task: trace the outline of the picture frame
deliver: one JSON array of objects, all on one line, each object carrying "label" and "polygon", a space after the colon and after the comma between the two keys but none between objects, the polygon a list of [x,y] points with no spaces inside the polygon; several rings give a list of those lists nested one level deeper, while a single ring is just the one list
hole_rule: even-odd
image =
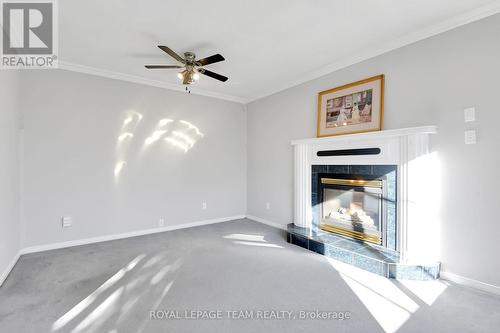
[{"label": "picture frame", "polygon": [[317,131],[317,137],[322,137],[376,131],[382,131],[384,106],[384,84],[385,76],[382,74],[320,92],[318,94]]}]

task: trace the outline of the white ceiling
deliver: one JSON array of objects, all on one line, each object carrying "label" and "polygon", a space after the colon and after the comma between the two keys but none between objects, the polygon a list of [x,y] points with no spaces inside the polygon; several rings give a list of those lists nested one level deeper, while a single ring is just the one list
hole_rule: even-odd
[{"label": "white ceiling", "polygon": [[59,2],[59,50],[61,67],[114,77],[182,89],[175,70],[147,71],[143,64],[175,64],[173,60],[157,48],[158,43],[166,45],[179,53],[193,50],[200,58],[220,52],[227,60],[206,67],[211,70],[230,77],[229,81],[222,83],[205,76],[191,88],[193,92],[245,102],[267,95],[350,64],[500,11],[499,1],[483,0],[426,0],[412,1],[390,0],[235,0],[190,1],[151,0],[65,0]]}]

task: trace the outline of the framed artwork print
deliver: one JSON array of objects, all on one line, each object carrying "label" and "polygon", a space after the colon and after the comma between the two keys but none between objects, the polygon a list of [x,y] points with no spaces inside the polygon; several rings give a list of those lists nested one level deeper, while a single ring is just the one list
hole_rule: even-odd
[{"label": "framed artwork print", "polygon": [[349,134],[373,131],[377,131],[382,130],[384,94],[384,74],[369,78],[318,93],[317,137],[332,136],[336,135]]}]

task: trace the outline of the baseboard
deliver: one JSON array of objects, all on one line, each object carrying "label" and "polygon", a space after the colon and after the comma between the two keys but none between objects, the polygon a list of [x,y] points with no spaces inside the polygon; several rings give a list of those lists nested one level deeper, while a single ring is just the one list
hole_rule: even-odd
[{"label": "baseboard", "polygon": [[286,225],[284,225],[274,222],[261,218],[251,215],[246,215],[246,218],[261,223],[277,228],[281,229],[286,230]]},{"label": "baseboard", "polygon": [[4,271],[0,276],[0,287],[2,286],[4,282],[7,278],[17,262],[18,261],[21,254],[19,251],[14,257]]},{"label": "baseboard", "polygon": [[[284,225],[261,218],[251,215],[236,215],[238,216],[225,217],[175,225],[158,228],[148,229],[130,232],[103,236],[56,243],[34,246],[21,249],[15,256],[0,276],[0,286],[2,285],[19,259],[21,255],[31,253],[64,248],[113,240],[133,237],[169,231],[199,226],[225,222],[245,218],[280,229],[286,230],[286,225]],[[500,295],[500,287],[465,277],[449,272],[444,271],[440,274],[442,279],[450,281],[460,285],[471,287],[492,294]]]},{"label": "baseboard", "polygon": [[236,215],[238,216],[233,216],[199,221],[175,225],[129,232],[89,238],[41,245],[23,248],[20,252],[21,254],[25,254],[45,251],[70,247],[108,241],[133,237],[164,232],[169,231],[193,227],[218,223],[245,218],[245,215]]},{"label": "baseboard", "polygon": [[[472,279],[461,276],[450,272],[443,271],[440,273],[440,277],[445,280],[453,282],[460,285],[469,287],[493,294],[500,295],[500,287]],[[277,228],[286,230],[286,225],[284,225],[261,218],[251,215],[246,215],[246,218],[250,219],[254,221],[268,225]]]},{"label": "baseboard", "polygon": [[457,284],[469,287],[493,294],[500,295],[500,287],[476,280],[464,277],[450,272],[443,271],[440,273],[440,277],[445,280],[453,282]]}]

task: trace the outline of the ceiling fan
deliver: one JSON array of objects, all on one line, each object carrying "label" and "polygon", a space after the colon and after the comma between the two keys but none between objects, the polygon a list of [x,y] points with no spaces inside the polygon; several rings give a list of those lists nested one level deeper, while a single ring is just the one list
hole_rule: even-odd
[{"label": "ceiling fan", "polygon": [[182,64],[183,65],[144,65],[148,69],[177,69],[184,68],[184,70],[178,73],[177,77],[182,80],[182,84],[187,85],[192,84],[200,78],[200,74],[202,74],[223,82],[227,81],[229,79],[222,75],[215,73],[202,67],[204,66],[226,60],[221,54],[217,54],[201,59],[196,60],[196,55],[192,52],[184,52],[184,58],[166,46],[158,45],[159,48],[163,51]]}]

